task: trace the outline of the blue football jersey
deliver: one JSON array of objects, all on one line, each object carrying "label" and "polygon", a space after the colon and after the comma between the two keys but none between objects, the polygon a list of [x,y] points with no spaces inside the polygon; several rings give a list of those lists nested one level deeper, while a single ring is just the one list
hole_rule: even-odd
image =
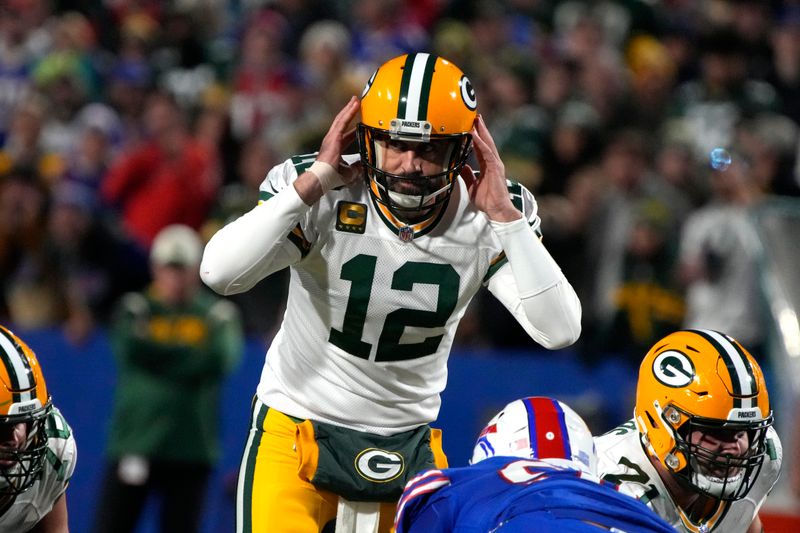
[{"label": "blue football jersey", "polygon": [[435,532],[488,533],[549,532],[568,533],[608,531],[635,533],[674,533],[674,529],[638,500],[618,492],[616,486],[599,480],[579,471],[549,462],[506,457],[493,457],[468,467],[425,471],[408,483],[398,505],[396,520],[396,533]]}]

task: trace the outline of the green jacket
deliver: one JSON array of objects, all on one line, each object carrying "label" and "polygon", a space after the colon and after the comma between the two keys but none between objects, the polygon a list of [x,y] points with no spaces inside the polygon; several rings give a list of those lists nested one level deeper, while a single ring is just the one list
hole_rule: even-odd
[{"label": "green jacket", "polygon": [[134,454],[154,459],[213,465],[220,455],[220,430],[221,388],[224,378],[240,360],[243,350],[243,335],[239,313],[234,305],[201,289],[188,303],[176,308],[169,308],[157,301],[150,292],[127,294],[118,304],[111,330],[111,344],[118,366],[118,379],[107,454],[113,458]]}]

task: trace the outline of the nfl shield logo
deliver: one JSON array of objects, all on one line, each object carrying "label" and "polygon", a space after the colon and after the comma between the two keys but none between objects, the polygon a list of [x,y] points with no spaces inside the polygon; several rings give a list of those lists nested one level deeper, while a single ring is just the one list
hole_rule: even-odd
[{"label": "nfl shield logo", "polygon": [[399,238],[404,242],[410,242],[414,237],[414,231],[412,227],[407,226],[403,226],[403,227],[399,229],[398,234]]}]

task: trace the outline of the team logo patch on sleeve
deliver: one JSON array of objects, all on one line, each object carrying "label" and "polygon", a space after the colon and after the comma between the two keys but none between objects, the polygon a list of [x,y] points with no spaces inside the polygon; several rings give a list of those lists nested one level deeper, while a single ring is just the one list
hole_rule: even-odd
[{"label": "team logo patch on sleeve", "polygon": [[341,201],[337,205],[337,211],[336,230],[351,233],[364,234],[366,225],[367,215],[367,208],[365,204]]}]

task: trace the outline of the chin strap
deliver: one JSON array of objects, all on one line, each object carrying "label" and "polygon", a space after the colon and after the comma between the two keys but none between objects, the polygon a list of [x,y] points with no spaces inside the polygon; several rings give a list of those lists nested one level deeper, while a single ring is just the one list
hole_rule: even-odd
[{"label": "chin strap", "polygon": [[[448,184],[438,190],[426,195],[409,195],[393,191],[389,189],[385,189],[392,201],[399,207],[411,209],[429,207],[429,203],[439,195],[445,192],[450,188],[452,184]],[[383,188],[379,183],[379,187]]]},{"label": "chin strap", "polygon": [[728,478],[727,481],[717,481],[694,470],[691,475],[692,483],[702,490],[718,498],[727,498],[736,492],[744,481],[744,472],[740,472],[732,478]]}]

